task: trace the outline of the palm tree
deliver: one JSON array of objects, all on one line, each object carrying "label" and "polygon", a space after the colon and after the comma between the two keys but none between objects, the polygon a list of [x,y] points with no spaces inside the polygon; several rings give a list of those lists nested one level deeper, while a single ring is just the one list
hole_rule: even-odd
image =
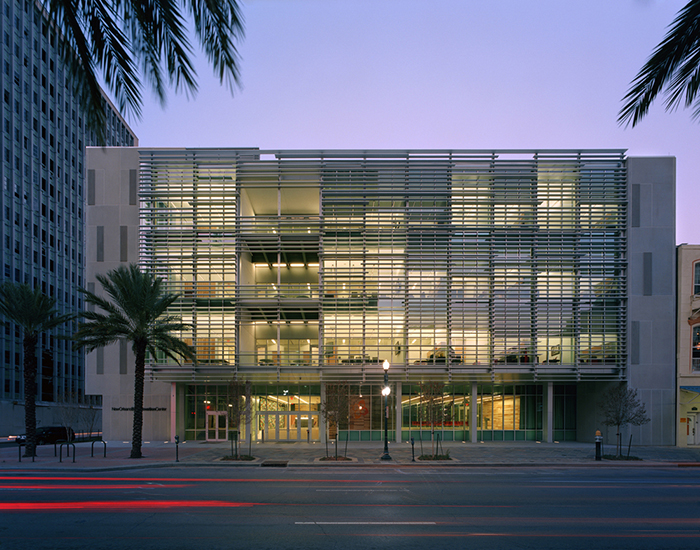
[{"label": "palm tree", "polygon": [[660,92],[666,88],[666,110],[672,110],[682,103],[687,107],[694,106],[693,118],[700,118],[700,101],[696,101],[700,83],[700,0],[692,0],[680,10],[672,24],[671,28],[631,84],[631,88],[623,99],[625,103],[618,116],[618,123],[635,126],[647,113],[651,104]]},{"label": "palm tree", "polygon": [[180,318],[167,313],[168,308],[178,299],[178,295],[162,292],[162,280],[149,273],[141,271],[138,266],[132,264],[128,266],[121,266],[103,275],[96,275],[110,301],[88,291],[82,290],[86,303],[102,310],[85,311],[80,314],[86,321],[81,322],[74,336],[74,348],[84,348],[89,351],[123,340],[130,342],[135,356],[134,408],[131,458],[141,458],[145,364],[148,355],[154,358],[160,352],[177,361],[179,357],[194,359],[193,348],[171,333],[187,329],[190,325],[183,324]]},{"label": "palm tree", "polygon": [[25,456],[35,456],[36,442],[36,406],[37,384],[37,363],[36,350],[40,334],[62,325],[74,318],[74,314],[66,314],[58,315],[55,306],[55,299],[43,294],[39,288],[32,289],[29,285],[6,281],[0,287],[0,314],[7,320],[21,327],[23,332],[23,364],[24,386],[26,443]]},{"label": "palm tree", "polygon": [[236,42],[244,36],[243,25],[237,0],[162,0],[158,2],[135,0],[43,0],[43,6],[60,37],[61,54],[80,101],[86,108],[88,125],[102,138],[105,116],[98,78],[102,78],[116,99],[119,110],[140,117],[142,102],[142,74],[161,102],[165,102],[167,87],[174,85],[176,91],[184,90],[193,96],[197,92],[196,73],[190,58],[193,53],[187,30],[187,18],[192,20],[196,40],[202,48],[220,81],[227,84],[231,91],[239,82],[239,63]]}]

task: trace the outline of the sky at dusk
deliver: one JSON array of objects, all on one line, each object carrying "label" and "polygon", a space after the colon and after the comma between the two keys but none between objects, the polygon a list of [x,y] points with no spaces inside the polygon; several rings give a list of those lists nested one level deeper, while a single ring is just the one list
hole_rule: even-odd
[{"label": "sky at dusk", "polygon": [[203,55],[197,56],[200,90],[195,99],[170,92],[165,109],[147,92],[142,120],[127,120],[144,147],[258,147],[262,149],[597,149],[604,148],[627,149],[627,155],[675,156],[677,160],[677,242],[700,243],[700,226],[694,201],[700,179],[699,122],[691,119],[691,109],[667,113],[658,99],[648,116],[635,128],[618,126],[617,114],[630,83],[687,0],[249,0],[241,3],[247,35],[240,45],[242,87],[232,94],[216,80]]}]

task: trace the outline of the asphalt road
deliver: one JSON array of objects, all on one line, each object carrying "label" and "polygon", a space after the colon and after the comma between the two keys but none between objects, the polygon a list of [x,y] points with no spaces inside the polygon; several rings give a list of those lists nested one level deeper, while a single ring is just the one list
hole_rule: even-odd
[{"label": "asphalt road", "polygon": [[700,468],[433,468],[380,469],[258,468],[164,468],[101,473],[64,473],[0,472],[0,549],[199,549],[242,548],[261,549],[408,548],[425,549],[459,548],[500,549],[533,548],[601,549],[610,548],[700,548]]}]

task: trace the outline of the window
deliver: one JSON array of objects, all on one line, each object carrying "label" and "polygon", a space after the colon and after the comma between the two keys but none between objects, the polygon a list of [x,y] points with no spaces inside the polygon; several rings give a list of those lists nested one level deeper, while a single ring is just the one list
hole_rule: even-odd
[{"label": "window", "polygon": [[694,264],[694,274],[693,295],[700,295],[700,260]]},{"label": "window", "polygon": [[692,327],[692,347],[691,358],[692,356],[691,367],[692,371],[700,371],[700,325],[696,325]]}]

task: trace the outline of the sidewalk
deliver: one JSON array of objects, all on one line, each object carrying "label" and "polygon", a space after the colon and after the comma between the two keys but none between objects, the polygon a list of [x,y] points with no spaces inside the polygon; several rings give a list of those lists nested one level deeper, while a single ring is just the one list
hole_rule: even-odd
[{"label": "sidewalk", "polygon": [[[622,467],[656,466],[675,467],[700,467],[700,448],[657,447],[649,446],[632,447],[631,456],[641,457],[642,461],[595,461],[595,444],[570,442],[564,443],[508,442],[486,443],[442,443],[442,449],[450,454],[452,461],[413,461],[410,444],[389,443],[390,462],[380,460],[383,450],[383,442],[352,442],[348,444],[347,455],[353,461],[336,463],[317,460],[326,455],[325,445],[293,442],[253,444],[251,449],[256,461],[226,461],[221,459],[231,454],[230,443],[185,442],[179,445],[177,450],[179,462],[175,462],[176,445],[169,442],[145,442],[142,447],[143,459],[129,459],[131,445],[127,442],[107,442],[107,457],[103,456],[103,445],[96,442],[92,458],[90,443],[76,443],[76,457],[66,458],[64,448],[62,462],[54,455],[54,445],[39,446],[35,461],[23,457],[20,463],[18,449],[15,445],[0,447],[0,472],[18,471],[90,471],[160,467],[257,467],[266,466],[311,467],[414,467],[494,467],[517,466],[570,467]],[[248,445],[243,443],[238,450],[242,454],[248,454]],[[423,450],[427,455],[430,451],[430,444],[423,442]],[[614,453],[614,447],[606,446],[603,453]],[[415,456],[421,455],[420,444],[415,445]],[[329,454],[335,456],[335,450],[329,445]],[[339,455],[343,454],[344,444],[340,444]]]}]

